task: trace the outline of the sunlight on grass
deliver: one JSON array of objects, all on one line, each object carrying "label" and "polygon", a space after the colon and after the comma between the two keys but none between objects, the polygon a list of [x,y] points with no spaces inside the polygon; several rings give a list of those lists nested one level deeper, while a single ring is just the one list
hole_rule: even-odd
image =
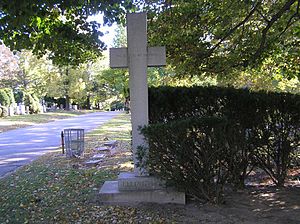
[{"label": "sunlight on grass", "polygon": [[81,110],[79,111],[65,111],[49,112],[41,114],[18,115],[2,118],[0,118],[0,133],[6,131],[15,129],[29,126],[41,123],[45,123],[61,119],[64,119],[73,117],[84,114],[89,113],[96,112],[94,111],[85,110]]},{"label": "sunlight on grass", "polygon": [[[0,223],[78,223],[82,220],[86,220],[81,223],[89,223],[97,221],[99,212],[105,212],[108,208],[105,206],[99,207],[94,200],[95,195],[104,181],[115,179],[120,170],[128,170],[132,169],[131,153],[128,151],[130,135],[130,125],[128,115],[121,114],[91,133],[86,134],[86,153],[84,158],[74,159],[69,159],[59,152],[46,154],[32,163],[21,168],[14,173],[0,180]],[[107,158],[107,162],[105,166],[101,168],[83,166],[84,162],[88,157],[90,152],[101,145],[104,139],[127,139],[127,141],[121,140],[117,142],[123,151],[126,146],[127,148],[123,155]],[[89,214],[94,210],[94,215]],[[125,217],[126,220],[131,217]],[[102,135],[101,139],[98,135]]]}]

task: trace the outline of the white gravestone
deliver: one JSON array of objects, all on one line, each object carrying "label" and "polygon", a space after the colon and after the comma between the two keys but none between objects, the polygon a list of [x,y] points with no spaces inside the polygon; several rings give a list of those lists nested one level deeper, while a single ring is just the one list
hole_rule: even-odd
[{"label": "white gravestone", "polygon": [[10,105],[12,106],[9,106],[8,111],[8,115],[10,116],[14,116],[14,106]]},{"label": "white gravestone", "polygon": [[139,13],[135,14],[127,14],[127,42],[128,48],[114,48],[110,49],[110,68],[129,68],[129,72],[130,76],[129,80],[130,88],[130,104],[131,112],[132,134],[132,143],[134,155],[134,171],[136,176],[148,175],[146,171],[137,167],[137,163],[136,154],[138,146],[147,146],[143,137],[138,130],[139,126],[148,125],[148,96],[147,73],[147,67],[162,66],[166,65],[166,58],[165,47],[147,47],[147,30],[146,13]]},{"label": "white gravestone", "polygon": [[25,105],[23,104],[19,104],[18,108],[19,110],[19,114],[21,115],[25,115],[26,114]]}]

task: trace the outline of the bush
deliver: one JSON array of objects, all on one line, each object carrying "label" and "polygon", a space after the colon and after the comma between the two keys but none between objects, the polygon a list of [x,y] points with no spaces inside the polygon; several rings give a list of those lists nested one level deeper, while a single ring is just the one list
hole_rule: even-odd
[{"label": "bush", "polygon": [[[225,120],[218,118],[204,118],[200,119],[190,119],[150,125],[140,130],[148,142],[151,149],[149,153],[149,158],[145,160],[144,155],[145,148],[139,148],[138,152],[139,166],[144,167],[149,167],[149,172],[162,178],[169,184],[174,186],[197,198],[204,199],[213,202],[222,202],[223,198],[223,188],[229,174],[226,168],[224,158],[229,151],[229,145],[223,143],[227,140],[225,135],[227,123]],[[148,161],[144,164],[142,161]]]},{"label": "bush", "polygon": [[10,105],[10,101],[9,97],[4,89],[0,89],[0,104],[3,106],[8,106]]},{"label": "bush", "polygon": [[10,104],[8,105],[15,104],[15,100],[13,90],[9,88],[5,88],[4,90],[6,93],[9,99]]},{"label": "bush", "polygon": [[29,106],[29,110],[31,114],[35,114],[41,112],[40,109],[38,100],[37,102],[32,95],[27,93],[28,94],[24,94],[24,100],[25,106]]},{"label": "bush", "polygon": [[14,96],[16,103],[19,103],[17,104],[22,103],[24,102],[24,94],[21,90],[17,90],[14,94]]},{"label": "bush", "polygon": [[0,106],[1,115],[0,113],[1,117],[7,117],[8,115],[8,108],[4,106]]},{"label": "bush", "polygon": [[[291,157],[299,146],[300,142],[299,132],[300,126],[300,95],[281,93],[251,92],[247,90],[229,88],[211,87],[159,87],[159,88],[149,88],[149,124],[166,123],[182,119],[199,118],[210,116],[222,118],[226,118],[228,122],[226,136],[227,141],[222,144],[230,144],[229,152],[227,152],[224,158],[224,164],[228,172],[228,181],[237,187],[243,187],[245,178],[250,170],[255,166],[264,170],[271,178],[276,185],[283,186],[287,173],[288,168],[291,166]],[[292,164],[298,164],[294,160]]]}]

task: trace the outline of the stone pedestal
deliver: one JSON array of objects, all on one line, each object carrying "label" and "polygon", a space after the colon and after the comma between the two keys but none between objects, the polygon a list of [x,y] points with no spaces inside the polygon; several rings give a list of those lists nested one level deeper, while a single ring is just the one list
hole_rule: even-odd
[{"label": "stone pedestal", "polygon": [[168,203],[181,204],[185,204],[185,193],[176,191],[174,189],[165,187],[165,183],[156,178],[151,176],[147,177],[138,177],[133,174],[135,173],[121,173],[116,181],[106,181],[100,190],[98,197],[98,201],[102,203],[109,204],[120,204],[153,203],[165,204]]}]

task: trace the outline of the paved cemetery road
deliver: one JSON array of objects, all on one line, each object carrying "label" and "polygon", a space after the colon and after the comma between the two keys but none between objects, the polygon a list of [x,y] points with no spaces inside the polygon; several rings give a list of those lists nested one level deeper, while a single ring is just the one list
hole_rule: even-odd
[{"label": "paved cemetery road", "polygon": [[98,112],[77,116],[72,118],[54,121],[54,122],[45,123],[32,126],[26,128],[22,128],[2,133],[0,133],[0,178],[6,174],[13,171],[19,167],[28,163],[37,158],[37,157],[55,149],[60,146],[61,142],[60,134],[63,129],[72,128],[83,128],[87,132],[91,131],[120,113],[121,112]]}]

